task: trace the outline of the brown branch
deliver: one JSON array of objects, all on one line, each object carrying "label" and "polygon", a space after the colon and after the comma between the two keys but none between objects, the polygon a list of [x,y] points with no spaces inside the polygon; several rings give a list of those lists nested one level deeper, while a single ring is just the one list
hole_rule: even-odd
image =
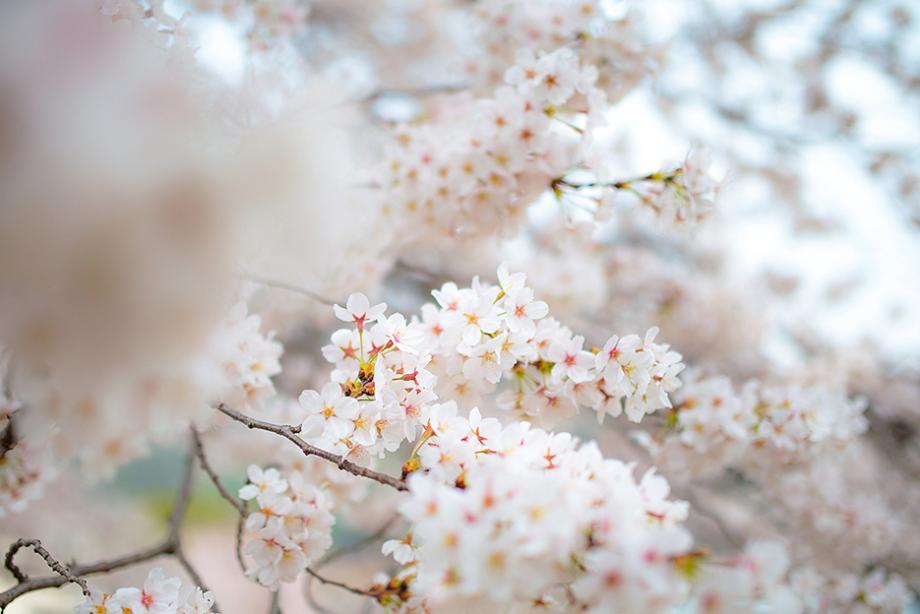
[{"label": "brown branch", "polygon": [[299,447],[305,456],[316,456],[337,465],[341,469],[357,476],[367,478],[401,491],[409,490],[404,480],[366,468],[345,458],[312,445],[297,436],[299,428],[288,425],[280,425],[258,420],[235,410],[220,402],[215,408],[222,413],[251,429],[258,429],[274,433],[287,439]]},{"label": "brown branch", "polygon": [[[84,565],[72,565],[67,567],[67,571],[73,576],[80,577],[110,572],[118,569],[145,562],[163,555],[170,554],[170,545],[165,542],[151,548],[117,558]],[[35,578],[28,578],[0,594],[0,609],[4,608],[17,598],[27,593],[42,589],[59,587],[71,581],[60,575]]]},{"label": "brown branch", "polygon": [[30,548],[44,560],[48,567],[68,582],[79,585],[84,595],[88,597],[91,593],[85,580],[75,575],[66,567],[54,558],[43,546],[38,539],[18,539],[10,548],[5,557],[5,566],[20,583],[28,582],[29,578],[14,562],[15,556],[21,548]]}]

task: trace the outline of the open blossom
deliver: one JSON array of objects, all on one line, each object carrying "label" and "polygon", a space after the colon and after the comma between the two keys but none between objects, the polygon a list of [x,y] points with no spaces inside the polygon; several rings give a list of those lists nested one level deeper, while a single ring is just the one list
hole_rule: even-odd
[{"label": "open blossom", "polygon": [[331,381],[324,386],[321,393],[311,390],[303,391],[300,396],[300,404],[307,413],[307,417],[303,423],[302,428],[306,436],[321,434],[327,426],[347,429],[358,410],[358,403],[354,398],[345,396],[340,385]]},{"label": "open blossom", "polygon": [[255,565],[247,570],[247,575],[261,584],[272,589],[277,589],[282,581],[289,583],[296,580],[307,564],[306,556],[297,544],[289,538],[279,522],[273,522],[259,530],[255,535],[244,547],[244,552],[251,557]]},{"label": "open blossom", "polygon": [[280,474],[277,469],[273,468],[263,470],[256,465],[250,465],[247,471],[247,475],[249,482],[240,489],[239,495],[242,500],[250,500],[259,497],[270,497],[284,492],[288,487],[287,482],[281,478]]},{"label": "open blossom", "polygon": [[535,321],[547,316],[549,309],[545,302],[534,300],[534,293],[530,288],[523,287],[507,291],[507,297],[503,304],[508,311],[506,318],[509,330],[514,333],[519,333],[523,335],[533,335],[535,331]]},{"label": "open blossom", "polygon": [[546,354],[547,358],[554,363],[551,373],[553,378],[560,380],[566,377],[572,381],[577,383],[586,381],[591,377],[592,355],[582,349],[584,340],[583,336],[575,336],[568,339],[560,339],[552,343],[549,347]]},{"label": "open blossom", "polygon": [[416,559],[416,553],[410,533],[405,538],[398,540],[394,539],[386,541],[382,544],[381,551],[384,556],[392,556],[394,560],[402,565],[408,564]]},{"label": "open blossom", "polygon": [[334,305],[334,310],[336,317],[345,322],[349,322],[354,324],[359,332],[363,332],[367,323],[375,321],[378,317],[386,311],[386,303],[381,303],[371,306],[366,296],[359,293],[355,293],[350,295],[344,308],[338,305]]},{"label": "open blossom", "polygon": [[521,48],[516,57],[516,64],[506,72],[505,79],[508,84],[516,87],[520,93],[535,100],[555,106],[562,105],[572,97],[576,90],[584,93],[590,90],[597,78],[597,70],[592,66],[581,67],[577,55],[569,48],[563,47],[551,53],[540,53],[537,57],[529,48]]}]

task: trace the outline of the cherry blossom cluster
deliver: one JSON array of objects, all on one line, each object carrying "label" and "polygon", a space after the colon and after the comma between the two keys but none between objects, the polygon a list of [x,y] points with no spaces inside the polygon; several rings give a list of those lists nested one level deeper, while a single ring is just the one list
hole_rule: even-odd
[{"label": "cherry blossom cluster", "polygon": [[259,0],[254,2],[247,0],[193,0],[196,9],[201,12],[217,14],[244,28],[246,40],[252,53],[261,54],[271,51],[281,44],[290,42],[294,37],[304,31],[309,13],[309,5],[297,0]]},{"label": "cherry blossom cluster", "polygon": [[874,569],[862,575],[850,573],[836,573],[832,575],[823,575],[810,568],[803,568],[793,572],[790,582],[793,588],[800,597],[803,607],[802,611],[808,614],[817,614],[825,612],[847,612],[853,614],[898,613],[907,611],[913,599],[913,595],[902,577],[879,568]]},{"label": "cherry blossom cluster", "polygon": [[419,468],[409,477],[410,497],[399,509],[412,524],[406,539],[384,543],[384,550],[405,566],[396,579],[408,585],[412,598],[394,595],[382,601],[395,609],[422,606],[437,611],[497,611],[512,604],[551,605],[573,600],[589,611],[654,612],[664,612],[682,600],[687,586],[680,564],[690,557],[691,536],[681,525],[687,514],[687,503],[668,500],[669,485],[651,470],[636,480],[632,465],[604,458],[594,443],[581,444],[568,433],[552,434],[520,421],[503,426],[495,418],[482,418],[477,409],[463,416],[452,401],[432,407],[422,445],[417,450]]},{"label": "cherry blossom cluster", "polygon": [[300,403],[307,415],[302,425],[302,437],[332,452],[362,459],[369,454],[382,455],[388,451],[395,451],[403,441],[415,439],[424,418],[424,408],[437,398],[433,390],[435,377],[427,368],[431,358],[424,345],[420,325],[408,322],[402,314],[385,315],[386,303],[371,305],[363,294],[351,294],[345,307],[335,306],[335,314],[341,320],[353,324],[354,329],[340,329],[332,335],[332,344],[323,347],[324,357],[335,365],[330,382],[319,392],[307,390],[300,395]]},{"label": "cherry blossom cluster", "polygon": [[897,512],[897,504],[878,490],[877,477],[882,468],[877,457],[865,441],[855,441],[841,449],[825,452],[803,463],[787,467],[782,471],[759,471],[753,474],[771,505],[781,513],[787,526],[795,529],[797,534],[806,538],[797,543],[796,551],[808,554],[817,554],[820,559],[833,561],[838,565],[846,564],[850,569],[859,569],[890,556],[899,536],[903,531],[903,520]]},{"label": "cherry blossom cluster", "polygon": [[583,62],[598,67],[597,85],[611,101],[619,100],[635,86],[650,70],[654,50],[643,37],[633,18],[614,16],[603,0],[581,0],[572,2],[564,0],[488,0],[477,4],[473,13],[482,45],[482,55],[468,61],[466,69],[479,87],[493,87],[501,83],[505,68],[513,61],[519,50],[524,49],[535,52],[569,46],[577,51]]},{"label": "cherry blossom cluster", "polygon": [[631,335],[610,337],[601,349],[589,350],[584,348],[585,339],[548,316],[548,308],[544,302],[536,300],[522,273],[510,274],[504,265],[498,269],[498,286],[475,280],[471,287],[461,289],[449,282],[433,293],[440,309],[428,304],[422,308],[422,320],[427,338],[436,345],[434,372],[438,374],[439,392],[444,398],[457,399],[467,410],[478,403],[482,393],[491,391],[502,379],[512,384],[496,400],[500,408],[551,424],[573,413],[580,405],[595,410],[601,422],[606,415],[617,416],[624,412],[630,420],[638,422],[645,415],[670,406],[669,394],[681,384],[677,377],[684,366],[678,353],[655,341],[657,329],[650,329],[644,337]]},{"label": "cherry blossom cluster", "polygon": [[[11,373],[13,387],[22,400],[16,402],[23,406],[12,416],[17,434],[27,434],[21,445],[6,454],[0,467],[10,500],[26,500],[50,477],[52,456],[60,463],[76,457],[84,474],[93,479],[106,479],[120,466],[147,453],[151,444],[168,440],[186,429],[190,417],[210,417],[209,402],[222,401],[241,407],[252,407],[275,395],[271,377],[281,372],[279,360],[282,348],[269,334],[260,333],[261,319],[256,315],[247,315],[245,303],[238,303],[215,327],[208,340],[192,354],[155,368],[125,369],[119,381],[83,382],[71,377],[35,374],[21,369]],[[131,412],[131,420],[124,420],[125,411]]]},{"label": "cherry blossom cluster", "polygon": [[401,222],[400,227],[417,239],[434,229],[443,234],[491,233],[503,228],[517,228],[527,207],[551,186],[552,180],[579,162],[591,128],[603,121],[604,94],[594,87],[598,72],[593,66],[581,62],[573,50],[565,47],[548,53],[523,51],[506,74],[507,85],[498,89],[492,98],[463,103],[445,117],[415,126],[403,126],[396,129],[378,180],[384,190],[385,212]]},{"label": "cherry blossom cluster", "polygon": [[91,590],[91,594],[75,607],[74,614],[211,614],[215,599],[212,594],[194,586],[183,586],[179,577],[167,577],[161,568],[154,568],[148,575],[142,588],[130,587],[120,588],[113,593],[108,593],[97,590]]},{"label": "cherry blossom cluster", "polygon": [[26,436],[20,436],[13,417],[22,410],[22,402],[6,390],[4,383],[8,379],[10,355],[0,345],[0,518],[10,513],[18,513],[26,509],[30,501],[40,498],[44,493],[44,487],[57,473],[49,440],[31,432]]},{"label": "cherry blossom cluster", "polygon": [[[21,513],[26,509],[29,503],[42,497],[46,486],[58,473],[49,440],[43,440],[31,434],[4,445],[10,445],[9,449],[0,449],[0,519],[10,513]],[[4,421],[0,418],[0,434],[5,427]]]},{"label": "cherry blossom cluster", "polygon": [[217,397],[222,401],[238,406],[246,407],[257,403],[261,400],[273,396],[275,391],[271,378],[281,372],[280,358],[283,350],[281,344],[274,340],[274,333],[263,333],[261,317],[254,314],[248,314],[247,303],[240,301],[233,307],[214,335],[214,354],[223,369],[222,382]]},{"label": "cherry blossom cluster", "polygon": [[752,381],[738,389],[724,376],[706,376],[697,371],[685,377],[685,385],[675,396],[675,404],[668,418],[669,427],[658,438],[638,433],[638,438],[663,463],[692,473],[742,463],[753,469],[765,462],[787,463],[812,457],[822,450],[839,448],[851,441],[866,430],[865,403],[858,399],[849,399],[841,388],[824,384],[775,386]]},{"label": "cherry blossom cluster", "polygon": [[440,235],[471,236],[518,229],[526,211],[541,195],[550,192],[573,214],[588,214],[591,219],[603,219],[624,194],[652,212],[657,220],[669,226],[692,227],[711,211],[720,184],[711,176],[706,152],[695,150],[681,162],[665,166],[662,170],[629,180],[615,178],[616,168],[604,147],[594,145],[595,131],[606,123],[603,112],[608,107],[604,93],[596,87],[599,71],[567,46],[549,52],[520,49],[512,66],[505,72],[505,84],[489,98],[472,101],[457,97],[456,105],[426,122],[396,128],[377,180],[383,189],[384,214],[399,221],[400,240],[425,240],[433,229]]},{"label": "cherry blossom cluster", "polygon": [[670,405],[669,394],[681,384],[677,376],[683,368],[679,354],[654,341],[657,330],[652,329],[642,338],[636,335],[613,336],[596,353],[583,349],[585,339],[547,316],[549,308],[525,285],[526,277],[521,273],[510,274],[503,265],[498,271],[498,286],[475,278],[468,289],[449,282],[433,292],[437,303],[422,306],[421,317],[408,322],[402,314],[385,315],[386,304],[371,305],[365,296],[353,293],[345,307],[336,306],[336,316],[355,327],[336,331],[322,353],[335,365],[330,382],[319,391],[305,390],[299,400],[308,415],[301,427],[306,440],[334,453],[362,458],[395,450],[404,441],[413,441],[428,421],[430,407],[439,398],[456,400],[466,411],[478,403],[485,394],[495,391],[502,379],[511,384],[498,398],[498,407],[551,424],[584,406],[598,411],[598,418],[625,413],[633,421]]},{"label": "cherry blossom cluster", "polygon": [[554,194],[562,203],[571,203],[573,207],[592,212],[599,218],[608,217],[620,201],[633,201],[652,214],[655,220],[665,227],[683,229],[693,229],[713,211],[721,184],[711,173],[708,152],[702,149],[692,149],[682,162],[667,163],[658,171],[639,177],[628,179],[619,178],[613,165],[608,161],[606,152],[598,147],[588,155],[584,166],[568,177],[559,177],[553,181]]},{"label": "cherry blossom cluster", "polygon": [[726,612],[755,611],[758,606],[770,612],[793,612],[802,611],[798,597],[788,584],[786,578],[790,562],[786,549],[781,543],[772,541],[755,541],[747,544],[743,552],[734,559],[723,565],[710,565],[704,569],[695,587],[694,596],[696,611],[708,614]]},{"label": "cherry blossom cluster", "polygon": [[274,590],[283,582],[293,582],[308,565],[324,553],[332,544],[331,532],[334,522],[331,500],[323,489],[307,481],[303,473],[296,471],[285,471],[283,475],[275,468],[262,469],[252,464],[248,469],[248,483],[239,490],[239,497],[245,501],[255,500],[259,509],[246,517],[245,528],[252,535],[243,550],[255,564],[247,570],[247,576]]},{"label": "cherry blossom cluster", "polygon": [[792,567],[789,552],[781,542],[768,540],[749,541],[741,553],[726,561],[702,566],[693,588],[694,611],[704,614],[726,613],[744,611],[793,612],[815,614],[820,612],[877,613],[892,613],[903,612],[910,602],[912,595],[901,577],[878,568],[861,575],[837,571],[823,574],[810,567]]}]

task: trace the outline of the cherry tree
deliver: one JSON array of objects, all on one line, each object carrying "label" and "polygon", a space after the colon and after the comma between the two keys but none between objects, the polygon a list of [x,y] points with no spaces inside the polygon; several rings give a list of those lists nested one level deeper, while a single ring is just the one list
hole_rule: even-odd
[{"label": "cherry tree", "polygon": [[[291,585],[304,585],[303,611],[323,611],[310,590],[317,583],[388,612],[902,612],[920,584],[916,427],[920,378],[880,344],[848,346],[784,325],[784,279],[737,280],[727,273],[732,219],[722,214],[722,194],[736,173],[765,175],[787,162],[775,151],[766,166],[738,160],[725,140],[696,129],[675,156],[648,164],[616,135],[630,121],[629,106],[650,98],[664,111],[693,97],[677,51],[696,44],[713,75],[725,70],[715,37],[695,35],[693,19],[665,38],[655,25],[655,2],[630,6],[596,0],[381,2],[262,0],[91,0],[43,2],[13,0],[0,7],[0,533],[8,542],[0,608],[15,613],[25,594],[75,584],[73,611],[82,614],[250,612],[222,590],[226,567],[197,565],[190,508],[198,492],[214,492],[235,522],[220,528],[236,551],[225,557],[236,575],[263,592],[270,614],[280,611]],[[182,469],[159,540],[132,548],[148,531],[138,500],[111,502],[99,487],[158,449],[181,460]],[[737,18],[748,27],[734,42],[745,47],[774,15],[755,11]],[[347,556],[375,561],[374,575],[326,571]],[[755,111],[739,116],[715,98],[718,114],[757,133]],[[856,17],[853,5],[827,27],[830,46]],[[336,528],[358,519],[364,538],[343,545]],[[897,9],[898,32],[906,32],[911,12]],[[885,163],[905,175],[906,155]]]}]

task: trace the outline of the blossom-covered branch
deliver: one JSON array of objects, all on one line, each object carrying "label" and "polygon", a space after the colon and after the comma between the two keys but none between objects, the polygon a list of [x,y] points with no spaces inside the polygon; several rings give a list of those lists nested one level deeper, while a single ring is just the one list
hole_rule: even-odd
[{"label": "blossom-covered branch", "polygon": [[294,443],[307,456],[316,456],[330,462],[334,463],[341,469],[357,476],[364,477],[399,490],[406,490],[406,486],[403,480],[362,467],[340,455],[334,454],[313,446],[296,435],[301,429],[295,426],[273,424],[249,417],[223,404],[218,404],[216,409],[227,416],[251,429],[259,429],[274,433],[283,437]]}]

